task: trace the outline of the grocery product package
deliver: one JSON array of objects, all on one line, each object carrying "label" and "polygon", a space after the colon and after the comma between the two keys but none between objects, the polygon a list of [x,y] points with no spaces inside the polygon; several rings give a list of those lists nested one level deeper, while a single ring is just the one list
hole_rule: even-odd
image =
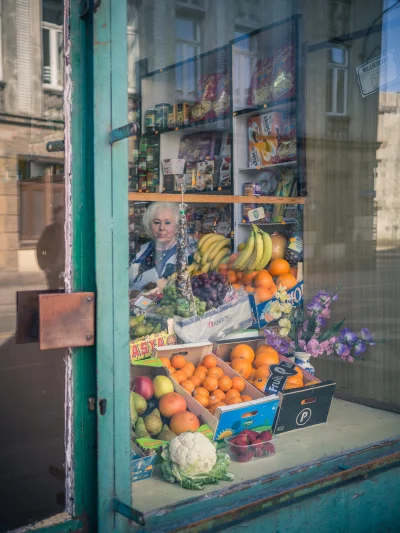
[{"label": "grocery product package", "polygon": [[200,83],[198,91],[198,98],[191,110],[192,118],[194,122],[205,120],[211,120],[224,115],[228,112],[230,104],[230,77],[228,72],[215,72],[213,73],[204,75]]},{"label": "grocery product package", "polygon": [[212,309],[204,313],[202,317],[194,316],[189,318],[183,319],[177,316],[174,317],[174,330],[177,336],[185,343],[194,343],[204,341],[215,341],[223,338],[227,335],[239,330],[245,330],[249,328],[253,321],[251,309],[247,293],[243,292],[237,292],[234,299],[215,309]]}]

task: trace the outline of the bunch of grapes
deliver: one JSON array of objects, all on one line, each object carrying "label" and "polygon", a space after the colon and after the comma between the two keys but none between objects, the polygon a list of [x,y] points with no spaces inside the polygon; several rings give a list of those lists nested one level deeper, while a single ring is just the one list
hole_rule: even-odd
[{"label": "bunch of grapes", "polygon": [[192,284],[193,295],[197,298],[206,303],[206,310],[218,307],[224,303],[225,298],[229,291],[229,286],[228,277],[215,271],[212,271],[208,273],[203,273],[197,276],[193,277],[191,282]]}]

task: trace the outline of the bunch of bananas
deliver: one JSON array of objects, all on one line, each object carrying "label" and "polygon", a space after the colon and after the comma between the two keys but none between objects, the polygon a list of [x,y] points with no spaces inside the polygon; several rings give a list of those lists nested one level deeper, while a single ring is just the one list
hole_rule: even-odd
[{"label": "bunch of bananas", "polygon": [[234,270],[251,272],[257,270],[262,270],[270,261],[272,253],[272,241],[270,235],[259,228],[256,225],[252,224],[252,231],[245,245],[233,265]]},{"label": "bunch of bananas", "polygon": [[217,268],[219,264],[226,262],[227,263],[229,259],[231,240],[223,235],[212,233],[205,235],[199,240],[198,249],[194,256],[194,262],[189,267],[189,272],[193,275],[201,273],[206,273]]}]

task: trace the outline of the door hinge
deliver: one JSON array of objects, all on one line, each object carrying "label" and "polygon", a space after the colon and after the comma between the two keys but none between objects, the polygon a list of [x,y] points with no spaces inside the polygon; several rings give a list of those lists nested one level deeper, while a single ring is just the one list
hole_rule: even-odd
[{"label": "door hinge", "polygon": [[96,407],[96,398],[94,397],[89,397],[88,402],[88,407],[90,411],[95,411]]}]

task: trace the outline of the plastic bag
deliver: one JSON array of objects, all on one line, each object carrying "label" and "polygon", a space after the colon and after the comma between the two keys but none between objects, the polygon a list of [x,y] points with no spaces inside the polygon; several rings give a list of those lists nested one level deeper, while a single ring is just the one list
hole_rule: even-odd
[{"label": "plastic bag", "polygon": [[228,302],[218,308],[209,310],[201,317],[195,316],[190,318],[184,319],[177,316],[174,317],[174,330],[177,336],[185,343],[194,343],[202,341],[215,341],[221,339],[234,332],[240,330],[245,330],[251,327],[253,321],[251,308],[247,294],[246,292],[236,293],[236,299]]}]

